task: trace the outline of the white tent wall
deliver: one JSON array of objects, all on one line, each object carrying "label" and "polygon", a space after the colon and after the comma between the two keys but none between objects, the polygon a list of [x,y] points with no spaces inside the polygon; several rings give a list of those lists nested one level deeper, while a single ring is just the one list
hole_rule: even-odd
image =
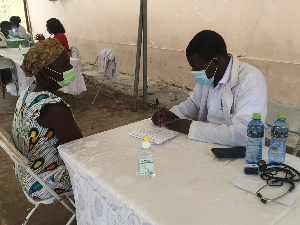
[{"label": "white tent wall", "polygon": [[24,11],[24,7],[23,0],[0,0],[0,22],[3,21],[9,21],[10,17],[13,16],[19,16],[21,19],[21,23],[20,23],[26,30],[26,20]]},{"label": "white tent wall", "polygon": [[[190,74],[190,69],[185,56],[185,49],[188,43],[195,34],[204,29],[215,30],[223,36],[227,44],[228,51],[236,56],[241,56],[241,60],[248,62],[256,66],[264,73],[268,86],[268,97],[274,99],[297,105],[300,105],[300,32],[297,26],[300,22],[300,1],[294,0],[196,0],[173,1],[169,0],[148,0],[148,78],[170,84],[192,88],[195,83]],[[40,33],[47,33],[45,26],[47,20],[53,17],[58,18],[64,25],[70,46],[75,45],[79,48],[85,61],[92,62],[97,52],[104,48],[111,48],[115,50],[120,71],[134,75],[139,9],[140,0],[59,0],[55,1],[43,0],[28,0],[29,10],[33,30],[33,34]]]}]

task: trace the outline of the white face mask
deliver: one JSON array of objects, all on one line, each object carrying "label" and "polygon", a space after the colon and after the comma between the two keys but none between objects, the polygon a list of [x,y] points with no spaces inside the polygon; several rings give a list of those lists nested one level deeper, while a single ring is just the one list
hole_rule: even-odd
[{"label": "white face mask", "polygon": [[216,73],[218,67],[216,67],[216,69],[212,78],[208,78],[206,74],[206,70],[207,70],[209,66],[212,61],[213,60],[211,60],[205,70],[195,71],[191,71],[192,75],[197,83],[201,84],[202,85],[211,85],[213,83],[214,79],[214,77]]}]

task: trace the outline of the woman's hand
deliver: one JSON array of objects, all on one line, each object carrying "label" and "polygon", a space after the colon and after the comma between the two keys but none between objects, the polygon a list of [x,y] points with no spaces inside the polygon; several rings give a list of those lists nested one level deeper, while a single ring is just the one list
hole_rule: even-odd
[{"label": "woman's hand", "polygon": [[161,109],[159,113],[159,115],[157,111],[156,111],[152,117],[152,122],[156,125],[161,125],[161,123],[168,123],[175,120],[177,118],[178,118],[175,114],[170,111]]},{"label": "woman's hand", "polygon": [[36,34],[34,38],[36,39],[34,40],[40,40],[38,41],[42,40],[45,40],[45,38],[43,34]]}]

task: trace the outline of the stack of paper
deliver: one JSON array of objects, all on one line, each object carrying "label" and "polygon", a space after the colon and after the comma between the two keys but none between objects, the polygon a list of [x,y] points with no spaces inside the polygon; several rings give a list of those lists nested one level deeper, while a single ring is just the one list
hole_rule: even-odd
[{"label": "stack of paper", "polygon": [[161,144],[168,140],[169,140],[179,135],[180,133],[175,131],[169,130],[168,129],[164,127],[160,127],[150,123],[149,124],[145,124],[144,126],[133,130],[127,133],[129,135],[134,138],[141,140],[146,136],[150,138],[149,139],[150,143],[155,144]]}]

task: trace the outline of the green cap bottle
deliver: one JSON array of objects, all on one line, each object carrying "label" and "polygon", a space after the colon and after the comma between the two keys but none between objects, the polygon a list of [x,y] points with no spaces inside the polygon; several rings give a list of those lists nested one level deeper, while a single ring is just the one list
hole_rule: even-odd
[{"label": "green cap bottle", "polygon": [[254,113],[253,115],[253,119],[260,120],[261,118],[261,114],[257,113]]},{"label": "green cap bottle", "polygon": [[280,120],[286,120],[286,114],[280,113],[277,115],[277,119]]}]

